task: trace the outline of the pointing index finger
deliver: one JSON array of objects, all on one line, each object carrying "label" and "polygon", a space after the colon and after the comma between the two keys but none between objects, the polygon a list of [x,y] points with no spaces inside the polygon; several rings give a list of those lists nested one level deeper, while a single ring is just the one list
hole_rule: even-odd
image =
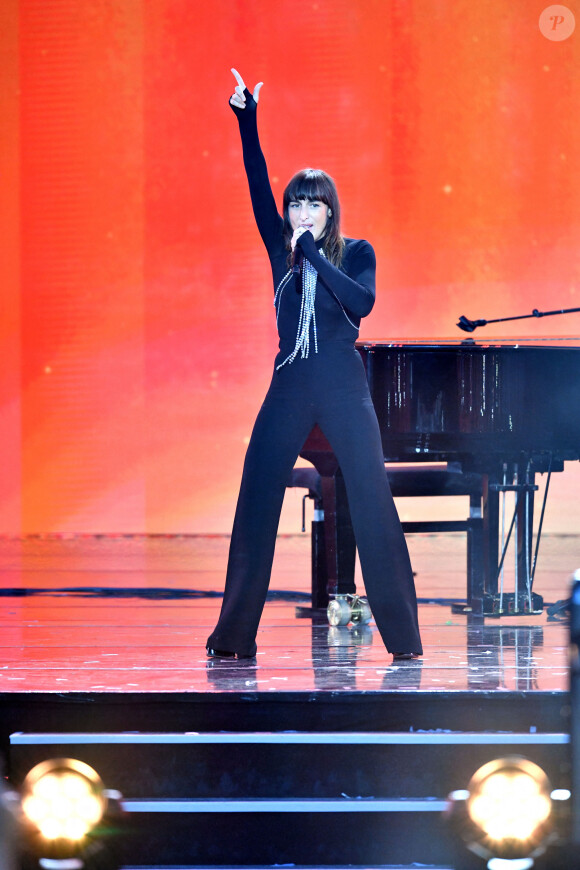
[{"label": "pointing index finger", "polygon": [[243,89],[246,87],[243,79],[239,73],[235,68],[231,68],[231,71],[235,77],[237,81],[239,86]]}]

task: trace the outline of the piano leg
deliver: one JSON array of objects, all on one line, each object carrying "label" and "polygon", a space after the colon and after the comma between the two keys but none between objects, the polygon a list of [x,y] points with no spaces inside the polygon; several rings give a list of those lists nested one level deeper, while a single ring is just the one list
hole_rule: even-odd
[{"label": "piano leg", "polygon": [[[516,596],[515,603],[519,610],[519,595],[528,598],[528,593],[531,577],[533,530],[534,500],[534,493],[531,488],[527,488],[519,500],[516,520],[517,528],[516,542],[517,550],[516,587]],[[523,482],[529,487],[533,487],[535,483],[535,474],[528,467]],[[531,601],[528,601],[528,608],[532,609]]]},{"label": "piano leg", "polygon": [[345,484],[341,471],[338,467],[332,476],[321,476],[322,498],[324,509],[325,537],[327,580],[326,592],[328,596],[340,594],[354,594],[356,591],[354,579],[356,552],[356,545],[349,510]]},{"label": "piano leg", "polygon": [[467,523],[467,602],[468,612],[476,621],[481,618],[483,622],[483,608],[485,588],[484,562],[483,558],[484,550],[484,526],[482,517],[470,517]]},{"label": "piano leg", "polygon": [[329,601],[329,596],[327,590],[327,583],[328,573],[326,555],[325,526],[324,514],[321,500],[320,504],[316,503],[315,516],[311,524],[311,611],[326,611]]},{"label": "piano leg", "polygon": [[[543,598],[531,592],[531,576],[533,525],[535,474],[527,463],[524,473],[518,464],[503,463],[502,472],[485,475],[483,497],[484,519],[484,615],[495,616],[542,612]],[[499,509],[500,492],[503,501],[509,493],[515,500],[510,520],[506,515],[506,522],[500,538]],[[513,576],[513,591],[505,590],[502,575],[507,565],[510,552],[515,556]],[[497,558],[501,548],[501,560]],[[512,574],[510,570],[507,576],[511,579]]]},{"label": "piano leg", "polygon": [[482,475],[482,505],[483,527],[483,540],[482,547],[483,561],[484,593],[496,595],[498,591],[498,584],[497,580],[499,561],[499,492],[493,487],[501,483],[499,471]]}]

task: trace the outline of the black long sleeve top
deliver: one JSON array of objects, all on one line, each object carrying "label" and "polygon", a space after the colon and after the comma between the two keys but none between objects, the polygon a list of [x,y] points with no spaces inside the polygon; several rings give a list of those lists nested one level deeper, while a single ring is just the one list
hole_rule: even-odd
[{"label": "black long sleeve top", "polygon": [[[321,254],[322,240],[315,242],[311,231],[306,231],[298,238],[297,245],[318,273],[315,307],[319,349],[330,341],[353,341],[357,338],[361,318],[369,314],[374,304],[376,260],[373,248],[367,241],[345,238],[345,247],[340,269],[333,265]],[[283,219],[278,212],[268,176],[266,162],[260,145],[257,127],[257,104],[246,88],[246,105],[245,109],[232,108],[238,119],[242,143],[244,164],[248,180],[254,216],[270,260],[276,293],[277,323],[281,345],[293,345],[296,339],[301,302],[300,293],[296,292],[295,283],[289,276],[288,252],[283,236]]]}]

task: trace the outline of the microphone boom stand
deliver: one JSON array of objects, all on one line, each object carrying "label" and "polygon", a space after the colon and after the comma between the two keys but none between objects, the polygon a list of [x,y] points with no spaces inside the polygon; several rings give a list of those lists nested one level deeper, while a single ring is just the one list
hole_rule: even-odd
[{"label": "microphone boom stand", "polygon": [[530,314],[501,318],[490,320],[481,319],[475,320],[470,320],[462,315],[456,325],[461,329],[467,332],[473,332],[477,327],[484,326],[490,323],[510,321],[529,318],[533,317],[538,318],[549,316],[580,312],[580,308],[570,308],[541,312],[537,308]]}]

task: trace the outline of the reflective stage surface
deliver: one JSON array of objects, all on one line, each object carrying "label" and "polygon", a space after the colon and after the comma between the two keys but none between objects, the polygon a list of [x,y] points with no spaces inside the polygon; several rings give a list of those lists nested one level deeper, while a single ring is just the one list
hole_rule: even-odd
[{"label": "reflective stage surface", "polygon": [[[271,589],[274,595],[267,603],[257,640],[258,656],[250,662],[207,661],[204,643],[217,618],[229,541],[227,537],[107,537],[7,539],[0,540],[0,575],[3,581],[0,602],[0,693],[132,692],[376,692],[387,691],[560,692],[568,689],[567,654],[567,626],[562,613],[509,617],[472,626],[466,616],[452,613],[450,602],[465,595],[465,544],[462,535],[417,535],[409,541],[416,579],[425,654],[420,661],[394,664],[384,648],[373,623],[368,626],[331,628],[324,619],[296,618],[296,605],[306,605],[310,586],[310,543],[307,534],[279,538]],[[535,587],[548,605],[568,598],[570,574],[579,566],[579,537],[545,536]]]}]

